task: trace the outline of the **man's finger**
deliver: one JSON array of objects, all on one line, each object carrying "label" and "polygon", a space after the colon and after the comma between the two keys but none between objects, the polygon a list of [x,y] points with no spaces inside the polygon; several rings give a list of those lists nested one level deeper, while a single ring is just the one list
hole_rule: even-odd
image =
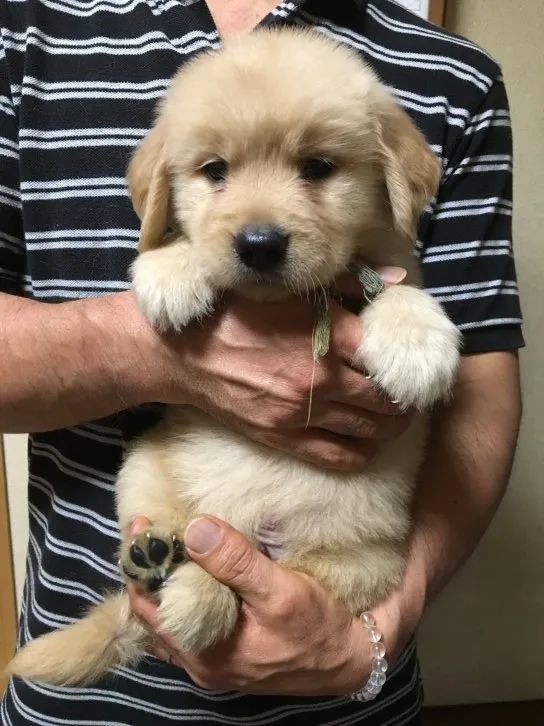
[{"label": "man's finger", "polygon": [[407,275],[407,270],[404,268],[396,266],[376,266],[372,268],[381,278],[386,285],[396,285],[402,283]]},{"label": "man's finger", "polygon": [[239,532],[223,521],[211,516],[202,516],[192,521],[188,526],[185,533],[185,545],[191,558],[211,575],[236,591],[247,604],[257,606],[267,602],[274,591],[278,573],[278,566],[274,564]]},{"label": "man's finger", "polygon": [[336,403],[328,406],[313,417],[311,422],[313,426],[318,426],[329,431],[345,436],[356,437],[360,439],[390,440],[397,437],[405,431],[408,425],[410,417],[405,415],[391,415],[375,414],[362,410],[358,406]]},{"label": "man's finger", "polygon": [[374,453],[374,443],[370,440],[358,440],[351,437],[346,437],[318,427],[312,427],[300,432],[289,432],[289,437],[276,433],[266,431],[266,435],[259,439],[262,443],[277,450],[296,455],[299,459],[321,467],[338,471],[357,472],[364,470]]}]

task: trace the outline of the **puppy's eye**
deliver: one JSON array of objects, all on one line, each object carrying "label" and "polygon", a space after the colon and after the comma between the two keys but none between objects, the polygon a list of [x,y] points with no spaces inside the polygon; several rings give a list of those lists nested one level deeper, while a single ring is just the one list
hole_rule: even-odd
[{"label": "puppy's eye", "polygon": [[335,164],[330,160],[325,158],[309,157],[302,160],[299,170],[300,176],[303,179],[307,181],[320,181],[329,177],[335,171]]},{"label": "puppy's eye", "polygon": [[220,183],[225,182],[228,171],[228,163],[222,160],[214,160],[202,165],[201,170],[209,181],[216,183]]}]

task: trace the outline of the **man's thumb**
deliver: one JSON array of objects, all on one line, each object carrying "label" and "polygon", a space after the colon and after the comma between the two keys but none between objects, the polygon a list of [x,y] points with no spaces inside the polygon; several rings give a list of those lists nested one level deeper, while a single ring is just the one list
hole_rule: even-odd
[{"label": "man's thumb", "polygon": [[378,274],[386,285],[396,285],[401,283],[407,276],[407,270],[401,267],[395,266],[380,266],[374,267],[374,271]]},{"label": "man's thumb", "polygon": [[277,567],[239,532],[225,522],[208,515],[191,520],[185,532],[185,544],[189,556],[212,576],[235,590],[248,605],[257,605],[269,600],[270,594],[274,592],[274,579]]}]

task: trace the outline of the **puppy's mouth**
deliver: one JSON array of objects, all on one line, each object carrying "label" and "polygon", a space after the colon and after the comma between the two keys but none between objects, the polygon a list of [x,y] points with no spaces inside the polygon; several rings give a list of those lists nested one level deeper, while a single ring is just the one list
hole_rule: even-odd
[{"label": "puppy's mouth", "polygon": [[264,272],[259,272],[246,269],[239,269],[235,286],[236,292],[241,295],[256,300],[279,300],[299,294],[299,292],[288,274],[284,271],[277,270]]},{"label": "puppy's mouth", "polygon": [[244,269],[241,274],[241,284],[246,284],[270,286],[290,287],[290,275],[284,270],[259,271]]}]

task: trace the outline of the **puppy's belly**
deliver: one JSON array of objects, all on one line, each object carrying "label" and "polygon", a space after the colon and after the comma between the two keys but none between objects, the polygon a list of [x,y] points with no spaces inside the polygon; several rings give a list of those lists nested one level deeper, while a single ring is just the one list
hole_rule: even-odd
[{"label": "puppy's belly", "polygon": [[366,542],[402,542],[407,538],[412,490],[423,453],[426,423],[421,417],[415,419],[403,436],[387,445],[363,474],[349,474],[326,471],[254,443],[224,428],[208,417],[191,409],[172,408],[162,427],[161,444],[147,453],[160,457],[161,470],[167,471],[174,497],[189,504],[190,511],[217,515],[249,536],[254,536],[260,527],[272,524],[278,527],[287,551],[296,552],[325,548],[359,547]]}]

